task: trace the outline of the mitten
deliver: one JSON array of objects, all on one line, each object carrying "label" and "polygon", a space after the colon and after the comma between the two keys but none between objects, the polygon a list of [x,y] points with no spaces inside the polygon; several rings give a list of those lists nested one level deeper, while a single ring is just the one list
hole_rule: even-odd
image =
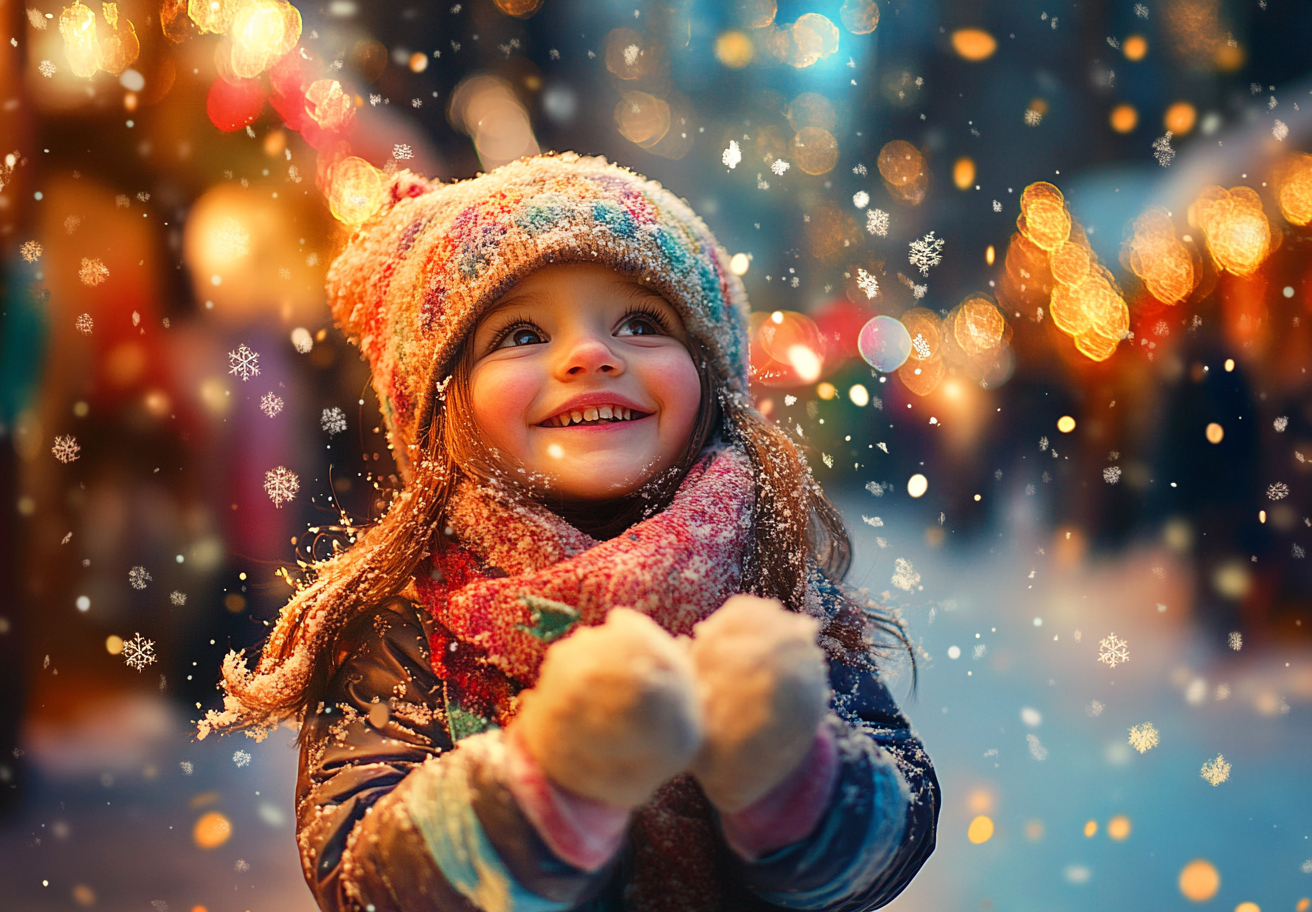
[{"label": "mitten", "polygon": [[819,624],[815,619],[785,610],[778,600],[736,594],[708,618],[696,625],[690,653],[697,676],[706,739],[691,769],[711,801],[723,812],[738,812],[766,794],[793,772],[812,748],[830,697],[824,655],[816,643]]},{"label": "mitten", "polygon": [[701,725],[698,694],[688,651],[649,617],[627,608],[614,608],[602,625],[579,629],[547,649],[536,687],[521,694],[519,712],[510,727],[554,783],[586,797],[628,808],[642,804],[660,784],[687,768],[701,745]]}]

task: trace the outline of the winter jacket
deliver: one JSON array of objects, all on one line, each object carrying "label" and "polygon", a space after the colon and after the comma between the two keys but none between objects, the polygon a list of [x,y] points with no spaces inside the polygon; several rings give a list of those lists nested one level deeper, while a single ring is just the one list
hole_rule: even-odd
[{"label": "winter jacket", "polygon": [[[499,728],[464,738],[457,752],[444,717],[444,682],[435,674],[428,653],[436,622],[407,599],[393,598],[355,620],[341,637],[338,655],[344,657],[317,712],[306,715],[296,796],[298,842],[306,879],[323,912],[467,912],[583,910],[587,912],[639,912],[646,904],[630,889],[635,863],[632,828],[616,858],[596,872],[579,869],[555,856],[504,786],[504,752]],[[720,897],[701,907],[729,910],[821,909],[848,912],[881,908],[902,891],[933,850],[941,793],[928,757],[877,674],[831,661],[832,710],[828,723],[839,735],[839,773],[826,810],[809,836],[749,863],[723,845],[719,857],[707,859]],[[694,802],[710,808],[691,777],[680,777]],[[826,582],[827,598],[837,594]]]}]

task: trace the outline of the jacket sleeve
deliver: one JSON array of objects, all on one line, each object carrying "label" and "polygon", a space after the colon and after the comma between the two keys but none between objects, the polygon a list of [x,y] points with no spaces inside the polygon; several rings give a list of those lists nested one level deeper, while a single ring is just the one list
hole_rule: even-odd
[{"label": "jacket sleeve", "polygon": [[332,679],[324,703],[305,718],[297,792],[298,843],[307,882],[323,912],[477,912],[490,909],[564,910],[576,907],[601,890],[612,871],[610,865],[589,873],[556,858],[505,787],[505,752],[499,728],[472,735],[453,745],[446,722],[444,686],[429,662],[429,639],[419,612],[405,599],[392,599],[355,621],[340,640],[347,657]]},{"label": "jacket sleeve", "polygon": [[[905,888],[934,849],[941,792],[928,756],[870,660],[857,666],[831,661],[832,712],[826,723],[838,739],[840,768],[828,807],[810,836],[751,862],[735,860],[740,883],[770,908],[863,912],[887,905]],[[834,600],[842,597],[831,583],[822,579],[820,594],[832,611]]]}]

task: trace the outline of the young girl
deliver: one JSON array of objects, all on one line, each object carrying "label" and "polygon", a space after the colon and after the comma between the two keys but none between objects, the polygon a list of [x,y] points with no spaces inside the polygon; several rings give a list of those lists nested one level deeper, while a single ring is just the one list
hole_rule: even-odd
[{"label": "young girl", "polygon": [[285,608],[254,672],[233,652],[223,664],[224,710],[209,712],[199,732],[240,728],[260,739],[287,717],[302,720],[296,819],[305,875],[322,910],[438,911],[873,909],[892,901],[933,849],[940,795],[929,760],[876,672],[872,632],[902,636],[897,626],[838,587],[851,559],[847,532],[792,441],[749,405],[747,301],[723,251],[688,206],[659,185],[600,159],[564,154],[525,159],[464,182],[438,185],[404,171],[392,180],[385,206],[355,233],[328,273],[333,316],[368,360],[404,485],[384,518],[318,572]]}]

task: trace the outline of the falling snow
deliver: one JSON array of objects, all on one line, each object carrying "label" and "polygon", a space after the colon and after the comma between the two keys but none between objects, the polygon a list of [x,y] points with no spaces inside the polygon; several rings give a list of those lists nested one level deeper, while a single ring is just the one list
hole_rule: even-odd
[{"label": "falling snow", "polygon": [[1305,549],[1296,543],[1291,545],[1291,556],[1295,559],[1303,559],[1305,556]]},{"label": "falling snow", "polygon": [[244,344],[239,345],[237,350],[229,353],[230,374],[240,377],[244,382],[255,376],[259,376],[259,369],[258,364],[259,354]]},{"label": "falling snow", "polygon": [[782,176],[791,167],[790,163],[781,159],[776,159],[770,166],[771,172],[778,176]]},{"label": "falling snow", "polygon": [[42,256],[43,248],[41,244],[34,240],[30,240],[23,243],[20,247],[20,254],[25,261],[30,262],[35,262]]},{"label": "falling snow", "polygon": [[1034,759],[1041,761],[1046,760],[1048,756],[1048,750],[1041,742],[1037,735],[1031,734],[1027,734],[1026,739],[1028,743],[1029,750]]},{"label": "falling snow", "polygon": [[1000,213],[1003,211],[1003,207],[1000,201],[996,199],[992,201],[992,211],[996,213]]},{"label": "falling snow", "polygon": [[857,273],[857,282],[858,286],[866,295],[867,299],[871,299],[878,293],[879,287],[876,277],[862,268],[858,268]]},{"label": "falling snow", "polygon": [[1086,706],[1084,710],[1087,716],[1094,718],[1101,715],[1105,708],[1104,704],[1097,700],[1093,700]]},{"label": "falling snow", "polygon": [[742,157],[740,147],[736,141],[730,140],[728,147],[722,152],[722,161],[724,165],[733,170],[741,161]]},{"label": "falling snow", "polygon": [[42,60],[38,67],[38,70],[43,77],[50,78],[54,76],[57,71],[56,65],[51,60]]},{"label": "falling snow", "polygon": [[95,258],[82,258],[79,273],[79,280],[85,285],[94,287],[103,283],[110,275],[109,271],[103,262]]},{"label": "falling snow", "polygon": [[859,191],[854,194],[852,199],[854,206],[858,209],[864,209],[868,204],[870,200],[869,194],[864,191]]},{"label": "falling snow", "polygon": [[1287,416],[1282,416],[1275,418],[1273,424],[1274,430],[1278,433],[1282,433],[1287,429],[1289,420]]},{"label": "falling snow", "polygon": [[129,572],[129,584],[133,589],[144,590],[153,578],[149,572],[142,566],[133,566]]},{"label": "falling snow", "polygon": [[941,254],[944,244],[944,239],[935,238],[935,232],[931,231],[924,238],[910,242],[909,247],[910,252],[909,257],[910,264],[917,267],[923,275],[928,275],[929,269],[940,264],[942,260]]},{"label": "falling snow", "polygon": [[1241,651],[1243,644],[1243,640],[1242,633],[1238,631],[1233,631],[1228,634],[1227,643],[1229,648],[1235,651]]},{"label": "falling snow", "polygon": [[123,647],[123,654],[126,665],[140,672],[147,666],[154,663],[157,659],[154,650],[154,641],[145,639],[137,632],[133,639],[125,641]]},{"label": "falling snow", "polygon": [[61,463],[67,464],[79,458],[80,446],[73,435],[56,436],[51,452]]},{"label": "falling snow", "polygon": [[1098,661],[1103,663],[1114,669],[1119,664],[1128,663],[1128,642],[1117,637],[1113,632],[1106,637],[1100,641]]},{"label": "falling snow", "polygon": [[911,563],[903,558],[896,558],[895,563],[895,569],[891,581],[892,585],[905,591],[911,591],[921,580],[920,574],[914,571]]},{"label": "falling snow", "polygon": [[887,236],[889,225],[889,214],[881,209],[876,208],[867,211],[867,218],[866,229],[869,234],[880,236]]},{"label": "falling snow", "polygon": [[393,148],[393,156],[396,160],[401,161],[410,160],[414,158],[414,154],[411,148],[408,144],[395,144]]},{"label": "falling snow", "polygon": [[1042,120],[1042,114],[1038,111],[1032,108],[1027,108],[1024,114],[1024,123],[1028,126],[1034,127],[1039,125]]},{"label": "falling snow", "polygon": [[299,490],[299,477],[295,474],[281,465],[274,469],[267,472],[264,489],[276,507],[280,508],[283,504],[292,500]]},{"label": "falling snow", "polygon": [[1288,125],[1280,119],[1276,119],[1273,125],[1272,134],[1275,139],[1282,142],[1288,137],[1289,131]]},{"label": "falling snow", "polygon": [[283,410],[284,404],[282,398],[272,392],[264,394],[260,401],[260,409],[270,418],[274,417]]},{"label": "falling snow", "polygon": [[179,766],[183,773],[185,775],[189,776],[193,774],[194,770],[194,764],[190,761],[180,761]]},{"label": "falling snow", "polygon": [[341,408],[334,407],[328,409],[324,409],[321,416],[321,429],[331,436],[344,432],[347,427],[346,416]]},{"label": "falling snow", "polygon": [[1165,135],[1155,140],[1152,144],[1155,158],[1162,167],[1166,167],[1170,165],[1174,158],[1176,153],[1171,146],[1171,141],[1173,137],[1173,132],[1168,130]]},{"label": "falling snow", "polygon": [[248,752],[241,750],[237,750],[233,755],[233,761],[237,767],[246,767],[251,761],[252,757]]},{"label": "falling snow", "polygon": [[928,343],[924,338],[922,334],[918,333],[910,342],[917,355],[921,360],[925,360],[929,359],[932,353]]},{"label": "falling snow", "polygon": [[82,335],[89,335],[93,332],[94,322],[90,314],[84,313],[77,318],[75,322],[75,327]]},{"label": "falling snow", "polygon": [[1231,769],[1231,764],[1224,760],[1223,755],[1219,754],[1214,760],[1210,760],[1203,764],[1200,775],[1212,785],[1216,786],[1228,780]]},{"label": "falling snow", "polygon": [[1266,492],[1269,499],[1273,501],[1278,501],[1283,499],[1289,495],[1290,491],[1288,485],[1282,482],[1277,482],[1272,484],[1268,487]]},{"label": "falling snow", "polygon": [[175,590],[170,593],[170,602],[175,606],[185,606],[187,599],[187,595],[181,591]]},{"label": "falling snow", "polygon": [[1105,482],[1113,485],[1118,483],[1122,474],[1121,468],[1117,466],[1112,466],[1103,469],[1102,474]]},{"label": "falling snow", "polygon": [[1142,754],[1155,747],[1159,744],[1159,733],[1150,721],[1131,727],[1129,733],[1128,743]]},{"label": "falling snow", "polygon": [[1136,3],[1133,9],[1135,15],[1140,18],[1145,19],[1149,18],[1149,10],[1147,6],[1142,3]]}]

